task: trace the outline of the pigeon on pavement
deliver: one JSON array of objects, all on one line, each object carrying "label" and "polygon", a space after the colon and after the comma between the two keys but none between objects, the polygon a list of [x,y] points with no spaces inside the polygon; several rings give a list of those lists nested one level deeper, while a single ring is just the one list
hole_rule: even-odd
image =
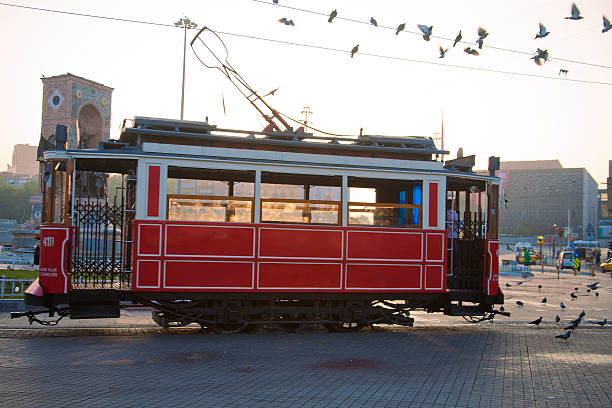
[{"label": "pigeon on pavement", "polygon": [[534,325],[539,326],[542,322],[543,317],[541,315],[539,318],[531,322],[529,322],[529,324],[533,324]]},{"label": "pigeon on pavement", "polygon": [[607,324],[607,318],[602,321],[591,321],[591,323],[599,325],[603,327],[604,326]]},{"label": "pigeon on pavement", "polygon": [[566,340],[568,340],[572,332],[570,331],[567,332],[563,334],[557,335],[554,337],[559,338]]}]

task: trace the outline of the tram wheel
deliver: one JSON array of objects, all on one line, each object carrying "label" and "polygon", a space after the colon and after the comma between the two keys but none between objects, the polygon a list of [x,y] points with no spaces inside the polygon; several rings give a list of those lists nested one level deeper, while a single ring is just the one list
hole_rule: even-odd
[{"label": "tram wheel", "polygon": [[330,331],[339,332],[355,332],[365,327],[365,325],[361,323],[355,322],[342,322],[344,323],[339,323],[326,325],[327,327]]},{"label": "tram wheel", "polygon": [[205,326],[209,328],[213,331],[218,334],[235,334],[243,332],[247,328],[247,324],[245,323],[243,324],[217,324],[211,325],[207,324],[201,326]]}]

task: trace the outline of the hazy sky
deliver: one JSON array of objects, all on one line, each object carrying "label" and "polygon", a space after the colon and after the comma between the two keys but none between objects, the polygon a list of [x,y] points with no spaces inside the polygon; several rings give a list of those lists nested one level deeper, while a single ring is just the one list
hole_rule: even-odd
[{"label": "hazy sky", "polygon": [[[454,157],[458,148],[477,156],[477,167],[486,168],[488,155],[498,155],[504,160],[559,159],[564,167],[585,167],[598,183],[605,182],[612,153],[612,103],[612,30],[602,34],[602,14],[612,18],[612,0],[590,0],[577,2],[584,19],[575,21],[562,18],[570,15],[571,1],[561,0],[443,0],[435,1],[280,0],[280,6],[249,0],[140,1],[12,0],[14,4],[141,21],[172,24],[184,15],[216,31],[241,35],[221,35],[229,50],[228,60],[261,95],[280,86],[278,93],[267,98],[272,107],[299,119],[304,106],[311,106],[313,126],[332,133],[357,134],[362,127],[365,134],[434,136],[439,131],[443,111],[445,147]],[[69,72],[113,87],[111,137],[118,137],[121,121],[137,115],[178,118],[180,111],[183,40],[182,29],[58,14],[0,5],[0,35],[2,46],[2,86],[7,97],[0,99],[4,147],[0,152],[0,169],[5,170],[15,143],[37,144],[40,132],[42,77]],[[259,130],[266,124],[219,71],[202,68],[188,46],[185,120],[205,120],[220,127]],[[338,19],[328,24],[326,16],[281,7],[285,5],[327,14],[337,8],[339,17],[367,22],[373,15],[381,26],[395,27],[405,22],[407,31],[418,32],[417,24],[434,25],[431,41],[427,42],[419,35]],[[464,41],[475,42],[479,25],[489,32],[480,56],[470,56],[462,50],[470,44],[459,44],[454,49],[449,41],[434,37],[454,38],[461,29]],[[339,52],[246,38],[244,35],[343,50]],[[539,48],[548,50],[551,60],[538,67],[529,56]],[[541,20],[551,33],[544,39],[534,40]],[[294,28],[277,22],[282,16],[295,21]],[[444,59],[439,59],[438,46],[451,47]],[[358,43],[359,51],[352,60],[348,52]],[[559,76],[559,69],[567,69],[569,74]],[[515,74],[546,76],[550,79]],[[197,31],[188,32],[189,41]]]}]

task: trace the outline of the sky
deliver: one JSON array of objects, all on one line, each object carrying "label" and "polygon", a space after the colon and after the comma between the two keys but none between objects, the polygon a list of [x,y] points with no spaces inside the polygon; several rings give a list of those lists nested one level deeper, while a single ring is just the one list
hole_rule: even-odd
[{"label": "sky", "polygon": [[[444,118],[444,147],[453,159],[460,146],[466,155],[476,154],[476,168],[486,169],[489,155],[501,156],[501,160],[559,160],[565,168],[585,167],[602,188],[608,174],[608,161],[612,159],[612,103],[612,30],[603,34],[602,14],[612,18],[611,0],[578,1],[583,20],[568,20],[572,2],[563,0],[434,0],[430,1],[300,0],[261,1],[245,0],[144,1],[12,0],[0,2],[1,84],[6,96],[0,99],[0,116],[5,148],[0,149],[0,169],[4,171],[12,156],[13,144],[39,142],[43,84],[39,78],[70,73],[113,87],[110,138],[118,138],[123,119],[142,116],[178,119],[180,113],[183,46],[183,30],[179,28],[78,16],[13,7],[8,4],[171,25],[183,16],[218,33],[228,49],[227,60],[260,95],[279,87],[279,91],[265,99],[278,111],[300,120],[305,106],[310,106],[312,126],[329,133],[357,135],[361,129],[370,135],[439,137]],[[219,71],[201,66],[188,44],[186,58],[185,120],[205,121],[223,128],[261,130],[267,124]],[[467,55],[462,49],[475,46],[479,25],[489,32],[479,56]],[[539,67],[530,59],[538,47],[549,51],[549,60]],[[417,23],[434,27],[430,42],[418,35]],[[542,39],[534,39],[541,21],[551,34]],[[330,24],[326,16],[335,8],[339,16]],[[451,44],[460,29],[465,43]],[[277,22],[282,17],[294,20],[294,27]],[[407,28],[397,36],[393,29],[403,22]],[[449,49],[444,59],[439,58],[439,45]],[[205,59],[205,50],[196,42],[195,51]],[[349,51],[358,43],[359,50],[352,59]],[[379,27],[366,23],[374,16]],[[198,30],[188,31],[189,42]],[[221,46],[207,42],[218,52]]]}]

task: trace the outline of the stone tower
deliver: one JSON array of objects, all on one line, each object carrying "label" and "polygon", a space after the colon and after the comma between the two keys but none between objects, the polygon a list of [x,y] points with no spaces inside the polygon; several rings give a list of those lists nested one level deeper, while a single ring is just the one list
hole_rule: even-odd
[{"label": "stone tower", "polygon": [[43,85],[43,97],[41,135],[47,140],[53,143],[56,124],[66,125],[68,129],[68,140],[66,145],[67,149],[84,148],[97,148],[99,142],[108,140],[110,133],[111,101],[113,89],[99,83],[68,73],[62,75],[41,78]]}]

